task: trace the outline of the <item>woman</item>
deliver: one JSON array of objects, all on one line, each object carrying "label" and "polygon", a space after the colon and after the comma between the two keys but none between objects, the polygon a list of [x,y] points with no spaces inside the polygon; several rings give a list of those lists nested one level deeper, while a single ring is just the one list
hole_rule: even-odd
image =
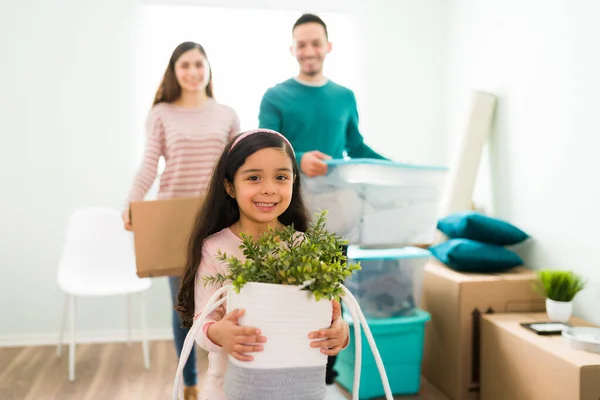
[{"label": "woman", "polygon": [[[213,96],[212,75],[206,52],[200,44],[189,42],[183,42],[173,52],[147,119],[147,142],[143,161],[135,179],[128,198],[128,205],[123,214],[125,228],[131,230],[129,202],[143,200],[156,177],[159,158],[163,157],[165,161],[165,169],[160,178],[158,199],[166,199],[202,195],[206,191],[215,162],[230,139],[240,131],[238,116],[232,108],[218,103]],[[196,352],[192,351],[184,369],[185,399],[196,400],[197,392]],[[173,326],[176,349],[179,356],[189,329],[184,328],[177,312],[173,310]],[[181,281],[179,276],[169,278],[172,301],[175,304]]]}]

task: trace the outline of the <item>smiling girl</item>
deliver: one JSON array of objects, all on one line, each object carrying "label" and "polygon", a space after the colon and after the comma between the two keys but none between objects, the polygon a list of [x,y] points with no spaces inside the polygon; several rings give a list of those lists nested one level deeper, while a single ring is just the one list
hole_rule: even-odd
[{"label": "smiling girl", "polygon": [[[276,229],[292,225],[297,232],[306,232],[309,219],[302,199],[298,165],[291,145],[280,133],[270,130],[260,129],[242,133],[225,148],[216,166],[212,180],[201,210],[197,216],[190,239],[187,264],[176,309],[180,312],[185,326],[192,326],[194,319],[200,315],[219,285],[205,286],[204,277],[227,273],[228,265],[218,260],[219,251],[244,261],[245,257],[240,246],[242,233],[257,238],[271,228]],[[287,399],[322,399],[325,394],[325,382],[326,366],[289,368],[282,371],[242,368],[228,361],[228,354],[242,362],[253,361],[252,354],[269,345],[268,339],[261,334],[260,327],[239,326],[238,319],[244,314],[244,310],[235,310],[227,314],[224,304],[209,315],[198,336],[193,339],[210,353],[206,384],[200,400],[225,400],[242,399],[246,400]],[[301,332],[313,340],[311,346],[330,356],[336,355],[348,345],[348,324],[341,318],[340,304],[334,301],[332,305],[332,320],[330,328],[315,332]]]}]

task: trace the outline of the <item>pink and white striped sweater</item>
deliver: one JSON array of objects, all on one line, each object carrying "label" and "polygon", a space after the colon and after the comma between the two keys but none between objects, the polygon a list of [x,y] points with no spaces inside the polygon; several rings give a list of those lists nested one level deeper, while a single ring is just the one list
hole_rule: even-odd
[{"label": "pink and white striped sweater", "polygon": [[158,199],[163,199],[198,196],[206,191],[216,162],[227,142],[240,131],[240,123],[236,112],[230,107],[220,104],[213,99],[209,100],[199,108],[187,108],[168,103],[159,103],[152,108],[146,121],[147,141],[142,164],[138,171],[129,194],[127,208],[130,202],[143,200],[157,176],[158,163],[161,156],[165,158],[165,169],[160,178]]}]

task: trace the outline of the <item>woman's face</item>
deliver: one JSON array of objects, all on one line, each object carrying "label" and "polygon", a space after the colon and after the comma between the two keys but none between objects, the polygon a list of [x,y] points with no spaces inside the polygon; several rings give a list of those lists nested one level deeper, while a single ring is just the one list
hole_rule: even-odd
[{"label": "woman's face", "polygon": [[210,69],[207,58],[197,49],[192,49],[182,54],[176,62],[174,67],[176,78],[183,91],[192,92],[204,91],[210,79]]}]

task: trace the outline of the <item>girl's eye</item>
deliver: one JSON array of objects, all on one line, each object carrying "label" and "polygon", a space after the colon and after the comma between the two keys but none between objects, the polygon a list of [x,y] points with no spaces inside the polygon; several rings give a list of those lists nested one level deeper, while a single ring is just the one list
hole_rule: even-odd
[{"label": "girl's eye", "polygon": [[287,180],[288,178],[288,177],[284,175],[281,175],[276,178],[279,180]]},{"label": "girl's eye", "polygon": [[257,176],[250,176],[248,179],[248,180],[253,181],[258,181],[259,179],[259,177]]}]

